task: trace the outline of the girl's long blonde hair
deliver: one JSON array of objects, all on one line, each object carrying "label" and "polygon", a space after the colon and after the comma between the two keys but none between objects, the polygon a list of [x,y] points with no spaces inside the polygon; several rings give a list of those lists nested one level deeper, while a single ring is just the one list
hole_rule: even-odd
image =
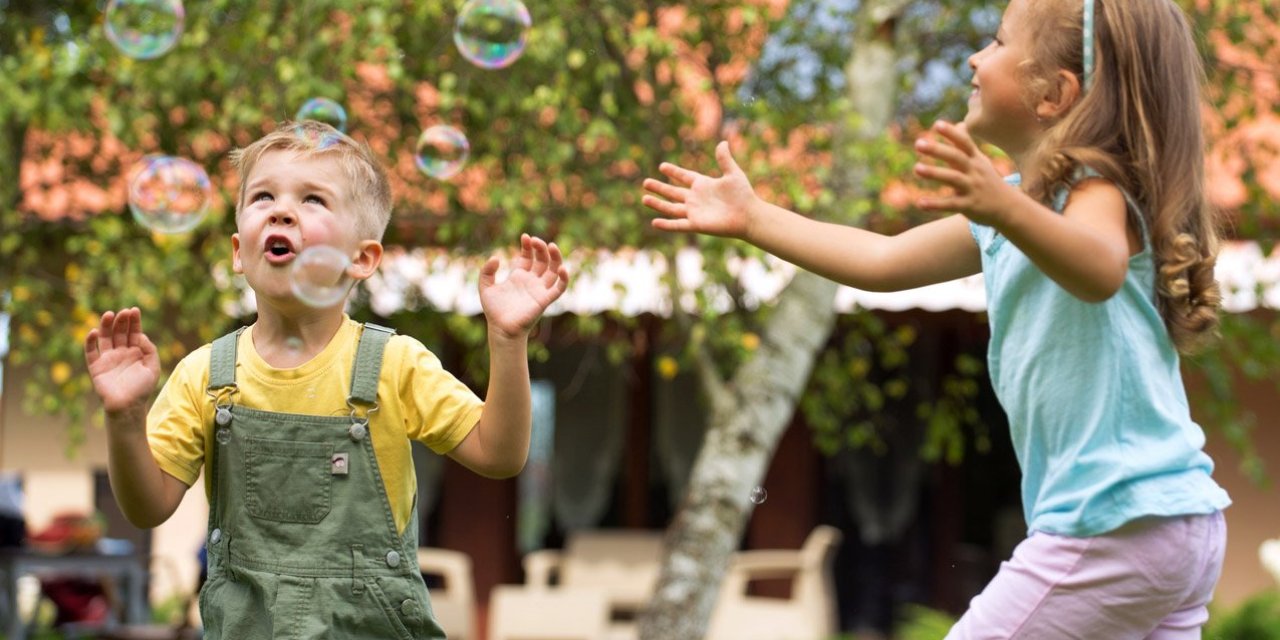
[{"label": "girl's long blonde hair", "polygon": [[[1174,345],[1183,353],[1193,353],[1217,335],[1220,292],[1213,273],[1219,245],[1217,218],[1206,196],[1201,92],[1205,73],[1186,16],[1172,0],[1095,0],[1096,63],[1092,81],[1074,107],[1060,120],[1052,124],[1038,142],[1022,175],[1027,192],[1043,201],[1070,183],[1079,167],[1090,167],[1128,192],[1138,202],[1148,230],[1157,270],[1156,289],[1158,306]],[[1031,58],[1024,65],[1030,96],[1045,88],[1057,69],[1073,71],[1084,86],[1081,1],[1027,1],[1034,32]]]}]

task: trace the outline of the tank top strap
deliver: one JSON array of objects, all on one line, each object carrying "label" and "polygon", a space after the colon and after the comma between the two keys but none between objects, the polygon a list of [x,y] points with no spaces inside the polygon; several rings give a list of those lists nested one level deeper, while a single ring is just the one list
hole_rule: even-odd
[{"label": "tank top strap", "polygon": [[377,389],[385,346],[388,340],[395,334],[395,330],[371,323],[364,323],[363,329],[355,358],[348,401],[376,405]]},{"label": "tank top strap", "polygon": [[[1145,216],[1142,209],[1130,192],[1119,185],[1115,185],[1121,192],[1126,202],[1127,208],[1127,217],[1136,224],[1140,232],[1143,250],[1146,251],[1151,249],[1150,236]],[[1098,172],[1090,167],[1080,165],[1077,169],[1072,181],[1073,185],[1085,179],[1092,178],[1107,179]]]}]

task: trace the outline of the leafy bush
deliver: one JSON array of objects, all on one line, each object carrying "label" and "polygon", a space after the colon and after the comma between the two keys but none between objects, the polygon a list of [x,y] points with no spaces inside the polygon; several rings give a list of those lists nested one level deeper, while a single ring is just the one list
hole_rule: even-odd
[{"label": "leafy bush", "polygon": [[1232,611],[1226,612],[1212,611],[1209,622],[1204,629],[1203,638],[1207,640],[1280,640],[1280,591],[1272,589],[1260,593],[1252,597]]}]

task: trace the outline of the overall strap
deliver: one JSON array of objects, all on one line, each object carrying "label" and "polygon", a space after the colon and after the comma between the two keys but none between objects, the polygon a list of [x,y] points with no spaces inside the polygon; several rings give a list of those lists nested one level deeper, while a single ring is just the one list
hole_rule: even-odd
[{"label": "overall strap", "polygon": [[396,333],[393,329],[370,323],[365,323],[357,350],[353,370],[348,403],[358,402],[376,406],[377,389],[385,344]]},{"label": "overall strap", "polygon": [[227,334],[213,341],[211,351],[210,375],[207,390],[212,392],[227,387],[235,386],[235,375],[236,353],[239,336],[244,330],[244,326],[235,331]]}]

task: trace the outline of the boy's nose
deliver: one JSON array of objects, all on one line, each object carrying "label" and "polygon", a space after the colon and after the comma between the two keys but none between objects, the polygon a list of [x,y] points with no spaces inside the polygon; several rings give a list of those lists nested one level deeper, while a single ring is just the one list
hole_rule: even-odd
[{"label": "boy's nose", "polygon": [[270,223],[277,225],[291,225],[296,222],[296,218],[292,212],[282,207],[273,210],[270,216]]}]

